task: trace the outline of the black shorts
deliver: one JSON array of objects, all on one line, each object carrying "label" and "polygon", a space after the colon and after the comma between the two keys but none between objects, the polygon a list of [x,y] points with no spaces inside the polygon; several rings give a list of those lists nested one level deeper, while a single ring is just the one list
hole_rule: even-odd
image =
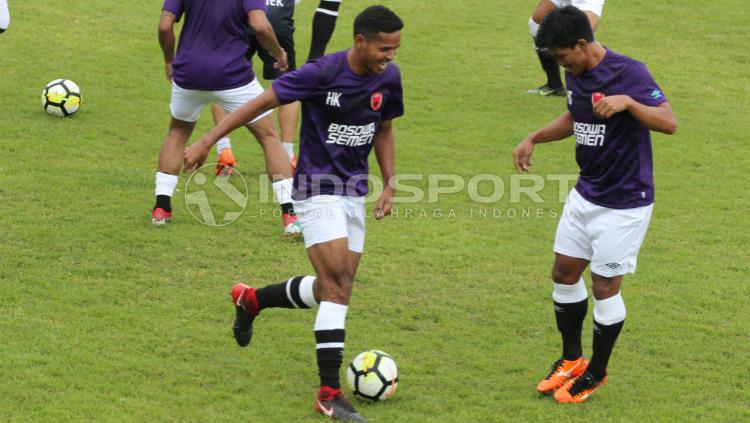
[{"label": "black shorts", "polygon": [[[263,62],[263,78],[267,80],[273,80],[284,74],[272,66],[277,62],[275,58],[269,54],[269,52],[262,47],[254,34],[250,34],[250,48],[248,49],[246,57],[251,61],[256,52]],[[289,67],[288,71],[296,70],[296,59],[293,36],[293,31],[288,32],[277,32],[276,36],[282,48],[286,51]]]}]

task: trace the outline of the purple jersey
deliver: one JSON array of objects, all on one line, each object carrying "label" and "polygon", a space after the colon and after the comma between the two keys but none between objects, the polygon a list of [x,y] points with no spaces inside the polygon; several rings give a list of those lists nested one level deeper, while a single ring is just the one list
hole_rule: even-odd
[{"label": "purple jersey", "polygon": [[645,65],[635,60],[607,49],[603,60],[593,69],[576,76],[566,74],[568,93],[568,109],[573,117],[573,127],[576,140],[576,159],[580,169],[580,176],[575,189],[588,201],[607,208],[622,209],[639,207],[651,204],[654,200],[653,169],[650,131],[626,111],[615,114],[609,119],[599,119],[593,114],[592,94],[599,91],[606,96],[619,95],[628,95],[636,101],[648,106],[657,106],[666,101],[664,94],[655,82]]},{"label": "purple jersey", "polygon": [[298,70],[284,75],[274,80],[272,86],[280,102],[284,104],[299,100],[303,103],[300,136],[300,155],[294,180],[294,198],[299,200],[316,195],[331,195],[362,196],[367,195],[368,155],[373,146],[375,135],[383,121],[398,117],[404,114],[400,71],[394,63],[389,64],[384,73],[361,76],[354,73],[348,65],[347,51],[340,51],[309,62]]},{"label": "purple jersey", "polygon": [[185,19],[179,40],[176,57],[173,64],[173,81],[182,88],[195,90],[214,91],[233,89],[246,85],[254,79],[251,64],[245,56],[250,44],[247,35],[248,21],[248,13],[253,10],[266,10],[266,0],[164,0],[163,10],[173,13],[179,20],[185,13]]}]

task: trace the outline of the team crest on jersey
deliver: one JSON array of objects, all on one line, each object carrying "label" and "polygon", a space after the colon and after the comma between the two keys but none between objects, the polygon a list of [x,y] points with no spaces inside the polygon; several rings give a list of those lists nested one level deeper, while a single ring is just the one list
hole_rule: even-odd
[{"label": "team crest on jersey", "polygon": [[380,108],[382,104],[383,98],[383,94],[380,92],[376,92],[372,94],[371,99],[371,107],[373,111],[378,111]]}]

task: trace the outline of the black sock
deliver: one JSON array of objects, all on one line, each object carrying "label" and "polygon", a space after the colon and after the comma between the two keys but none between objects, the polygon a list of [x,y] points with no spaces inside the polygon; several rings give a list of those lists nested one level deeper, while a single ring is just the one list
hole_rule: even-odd
[{"label": "black sock", "polygon": [[293,216],[295,215],[294,209],[292,203],[283,203],[282,205],[281,203],[282,214],[289,214]]},{"label": "black sock", "polygon": [[304,276],[298,276],[281,283],[270,285],[256,290],[255,294],[259,310],[266,308],[300,308],[304,309],[311,308],[302,299],[300,293],[300,287]]},{"label": "black sock", "polygon": [[172,211],[171,204],[171,197],[166,195],[157,195],[156,198],[156,203],[154,207],[154,209],[159,208],[161,208],[167,212],[171,212]]},{"label": "black sock", "polygon": [[595,321],[594,319],[593,352],[592,357],[587,369],[596,379],[601,380],[606,374],[606,369],[615,343],[624,324],[624,320],[620,322],[610,325],[604,325]]},{"label": "black sock", "polygon": [[[320,386],[327,386],[333,389],[340,389],[340,385],[339,374],[343,359],[344,351],[343,344],[345,341],[345,329],[334,329],[330,330],[316,330],[315,335],[317,347],[316,350],[317,362],[319,370]],[[321,344],[330,344],[333,343],[340,343],[342,347],[327,347],[321,348]]]},{"label": "black sock", "polygon": [[308,61],[324,56],[327,45],[331,38],[334,31],[339,9],[341,2],[322,0],[319,4],[318,9],[313,17],[311,43]]},{"label": "black sock", "polygon": [[563,358],[566,360],[575,360],[582,356],[582,352],[581,335],[583,322],[587,313],[588,303],[588,299],[575,303],[562,303],[554,302],[555,315],[558,329],[562,335],[563,345]]},{"label": "black sock", "polygon": [[542,68],[546,74],[547,78],[547,85],[553,89],[562,87],[563,85],[560,75],[559,67],[555,58],[551,55],[549,53],[537,50],[537,54]]}]

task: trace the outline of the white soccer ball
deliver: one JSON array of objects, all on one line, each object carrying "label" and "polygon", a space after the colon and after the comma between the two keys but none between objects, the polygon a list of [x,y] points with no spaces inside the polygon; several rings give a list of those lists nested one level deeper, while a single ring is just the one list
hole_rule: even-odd
[{"label": "white soccer ball", "polygon": [[347,368],[347,380],[355,396],[370,401],[376,401],[388,399],[394,395],[396,391],[398,383],[398,371],[396,363],[390,355],[382,351],[376,350],[371,350],[360,353],[354,359]]},{"label": "white soccer ball", "polygon": [[79,86],[72,81],[64,79],[58,79],[48,83],[45,87],[42,94],[42,105],[45,111],[52,115],[60,117],[67,117],[72,115],[79,110],[81,103],[81,92]]}]

